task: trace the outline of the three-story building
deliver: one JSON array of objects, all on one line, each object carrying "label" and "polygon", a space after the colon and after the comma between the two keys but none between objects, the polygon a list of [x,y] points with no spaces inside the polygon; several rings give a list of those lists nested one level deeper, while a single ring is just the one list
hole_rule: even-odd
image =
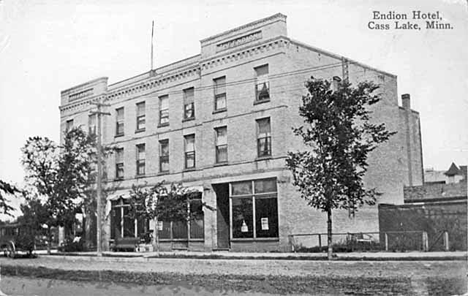
[{"label": "three-story building", "polygon": [[[106,242],[120,236],[138,237],[148,226],[147,221],[127,219],[129,189],[134,184],[151,186],[160,181],[180,183],[200,192],[199,196],[191,201],[190,210],[197,213],[196,219],[187,223],[164,221],[158,224],[162,248],[254,250],[289,250],[288,234],[326,232],[326,215],[309,207],[292,184],[292,177],[285,165],[286,152],[305,149],[301,139],[292,133],[292,128],[304,123],[298,113],[302,95],[306,93],[304,82],[311,77],[333,79],[346,75],[353,84],[367,79],[379,84],[383,99],[373,110],[373,120],[385,123],[388,130],[399,132],[371,154],[365,186],[377,188],[382,194],[378,203],[403,204],[403,186],[422,184],[422,156],[419,115],[410,109],[409,96],[405,96],[403,107],[399,107],[396,76],[291,39],[287,35],[286,16],[277,14],[202,40],[200,54],[113,84],[107,84],[108,78],[100,78],[69,89],[62,92],[61,113],[62,131],[74,125],[94,127],[96,120],[90,113],[96,107],[90,102],[102,100],[111,106],[105,109],[112,115],[103,117],[103,143],[119,148],[106,162],[107,206],[103,231]],[[379,231],[377,207],[364,207],[351,219],[346,211],[337,211],[334,215],[334,231]],[[203,201],[216,210],[209,210],[200,206]]]}]

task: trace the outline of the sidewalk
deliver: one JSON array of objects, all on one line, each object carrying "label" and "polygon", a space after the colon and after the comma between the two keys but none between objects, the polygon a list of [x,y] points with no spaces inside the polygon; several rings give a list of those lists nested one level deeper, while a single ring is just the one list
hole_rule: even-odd
[{"label": "sidewalk", "polygon": [[[327,253],[253,253],[224,251],[208,252],[180,251],[174,251],[170,252],[164,251],[158,252],[103,252],[102,258],[143,258],[148,259],[152,258],[207,259],[255,260],[327,260]],[[403,252],[399,253],[395,252],[361,252],[339,253],[334,253],[334,260],[345,261],[410,261],[455,260],[467,260],[468,256],[467,252],[461,251],[455,251],[453,252]],[[91,252],[54,253],[50,255],[41,252],[38,255],[50,257],[57,257],[66,259],[79,257],[90,258],[97,257],[97,252]]]}]

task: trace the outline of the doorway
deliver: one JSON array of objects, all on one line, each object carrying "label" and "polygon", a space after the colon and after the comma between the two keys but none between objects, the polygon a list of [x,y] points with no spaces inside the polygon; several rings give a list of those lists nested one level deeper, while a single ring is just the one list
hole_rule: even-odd
[{"label": "doorway", "polygon": [[230,227],[229,220],[230,222],[229,207],[229,183],[223,184],[212,184],[213,188],[216,194],[217,208],[217,250],[226,250],[230,249]]}]

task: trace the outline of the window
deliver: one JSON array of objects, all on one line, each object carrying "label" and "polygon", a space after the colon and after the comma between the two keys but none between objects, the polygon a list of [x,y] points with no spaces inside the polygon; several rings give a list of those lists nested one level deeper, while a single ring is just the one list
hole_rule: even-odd
[{"label": "window", "polygon": [[129,237],[143,237],[144,234],[149,231],[149,221],[143,218],[139,217],[134,219],[128,216],[130,208],[130,205],[128,201],[122,198],[118,200],[112,202],[111,223],[111,239]]},{"label": "window", "polygon": [[224,163],[228,161],[227,150],[227,127],[220,127],[215,129],[216,135],[216,163]]},{"label": "window", "polygon": [[89,158],[90,164],[89,179],[92,183],[96,182],[97,176],[97,154],[93,152],[94,153],[91,153]]},{"label": "window", "polygon": [[194,88],[188,88],[190,89],[186,89],[182,92],[184,92],[184,120],[194,119],[195,117],[194,98]]},{"label": "window", "polygon": [[122,107],[117,109],[116,110],[116,136],[123,136],[124,134],[124,108]]},{"label": "window", "polygon": [[264,66],[257,67],[255,68],[256,78],[256,102],[260,102],[269,101],[270,99],[270,91],[268,75],[269,73],[268,65],[262,65]]},{"label": "window", "polygon": [[160,141],[160,172],[168,172],[169,170],[169,140],[164,140]]},{"label": "window", "polygon": [[161,240],[174,240],[178,241],[199,240],[204,240],[204,216],[202,202],[202,193],[192,193],[188,201],[188,208],[191,218],[188,222],[186,221],[159,221],[159,236]]},{"label": "window", "polygon": [[137,116],[136,121],[137,119],[136,126],[136,130],[137,132],[144,131],[145,129],[145,102],[141,102],[141,103],[136,104],[137,110]]},{"label": "window", "polygon": [[337,91],[341,82],[341,78],[337,76],[334,76],[332,80],[332,84],[331,86],[333,91]]},{"label": "window", "polygon": [[189,200],[189,208],[192,218],[189,223],[190,231],[190,239],[204,239],[204,216],[202,198],[201,192]]},{"label": "window", "polygon": [[192,135],[188,135],[184,137],[185,147],[185,168],[187,169],[191,168],[195,168],[195,136],[193,133]]},{"label": "window", "polygon": [[116,170],[115,168],[116,173],[115,178],[118,179],[123,179],[124,177],[124,149],[122,148],[117,148],[115,152],[115,164]]},{"label": "window", "polygon": [[97,129],[96,131],[96,126],[97,114],[90,114],[88,118],[88,122],[89,134],[92,135],[96,135]]},{"label": "window", "polygon": [[277,193],[276,178],[268,179],[231,183],[232,226],[232,232],[233,238],[246,238],[250,239],[263,238],[278,238],[278,220]]},{"label": "window", "polygon": [[270,118],[263,118],[265,119],[261,119],[257,120],[257,141],[258,157],[264,157],[271,156],[271,137]]},{"label": "window", "polygon": [[169,125],[169,102],[168,98],[169,98],[166,94],[165,96],[161,96],[159,99],[160,113],[160,119],[159,124],[160,126]]},{"label": "window", "polygon": [[137,176],[140,176],[145,175],[145,144],[140,144],[136,146],[137,150],[137,160],[136,162]]},{"label": "window", "polygon": [[214,82],[214,86],[215,104],[215,111],[219,111],[226,110],[227,106],[226,97],[226,79],[224,76],[213,80],[215,81]]},{"label": "window", "polygon": [[66,122],[65,129],[65,133],[68,133],[73,127],[74,122],[73,119],[68,120]]}]

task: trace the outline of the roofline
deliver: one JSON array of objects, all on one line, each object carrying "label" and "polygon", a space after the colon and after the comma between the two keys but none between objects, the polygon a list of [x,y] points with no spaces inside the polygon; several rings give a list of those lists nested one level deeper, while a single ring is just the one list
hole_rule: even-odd
[{"label": "roofline", "polygon": [[[190,56],[190,57],[179,60],[162,66],[152,70],[150,70],[123,80],[117,81],[113,83],[108,85],[108,88],[114,87],[116,85],[136,78],[140,76],[143,76],[147,74],[151,76],[151,72],[158,74],[157,72],[162,69],[167,67],[172,66],[185,61],[201,56],[201,54],[197,54],[197,55]],[[144,80],[149,78],[147,77],[142,77],[142,79],[134,82],[136,83]],[[176,70],[180,68],[176,68],[172,70]]]},{"label": "roofline", "polygon": [[74,86],[61,91],[61,94],[63,94],[77,88],[100,81],[101,80],[106,80],[109,78],[104,76],[102,77],[101,77],[94,79],[91,80]]},{"label": "roofline", "polygon": [[200,43],[204,43],[222,36],[243,30],[249,27],[252,27],[258,24],[272,20],[277,19],[281,20],[286,21],[287,17],[286,15],[279,13],[278,13],[271,16],[254,21],[238,27],[231,29],[215,35],[200,40]]},{"label": "roofline", "polygon": [[397,79],[397,75],[378,69],[365,64],[343,56],[315,47],[296,40],[291,38],[289,38],[291,42],[295,44],[306,48],[314,51],[319,52],[334,58],[342,60],[341,59],[343,58],[347,60],[351,63],[355,64],[380,73],[390,76]]}]

